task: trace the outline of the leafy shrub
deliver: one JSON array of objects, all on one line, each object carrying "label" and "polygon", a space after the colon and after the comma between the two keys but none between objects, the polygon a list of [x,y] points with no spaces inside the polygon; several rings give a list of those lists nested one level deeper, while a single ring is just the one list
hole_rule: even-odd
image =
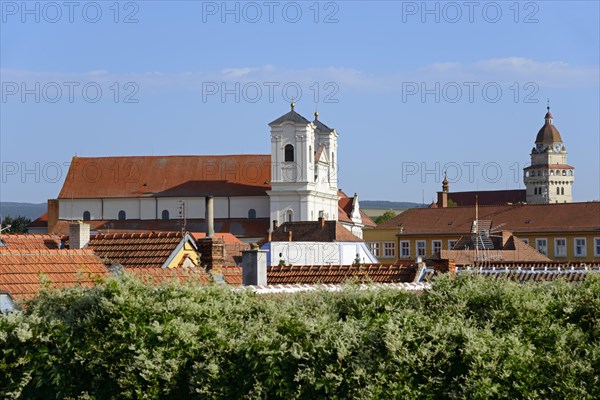
[{"label": "leafy shrub", "polygon": [[468,277],[442,277],[433,282],[433,289],[417,294],[388,289],[362,290],[350,284],[340,292],[317,292],[288,295],[258,295],[250,291],[197,283],[149,285],[129,277],[108,281],[95,287],[45,291],[26,305],[24,311],[0,316],[0,398],[66,398],[148,398],[225,398],[296,398],[507,399],[600,399],[600,279],[594,276],[579,284],[561,282],[528,284]]}]

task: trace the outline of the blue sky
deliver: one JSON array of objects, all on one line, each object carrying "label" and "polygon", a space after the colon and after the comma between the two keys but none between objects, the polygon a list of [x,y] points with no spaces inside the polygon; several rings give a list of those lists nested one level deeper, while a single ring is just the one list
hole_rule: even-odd
[{"label": "blue sky", "polygon": [[72,156],[208,154],[265,154],[270,152],[268,123],[289,110],[289,97],[302,93],[295,109],[309,119],[317,108],[322,121],[339,131],[339,187],[350,194],[357,192],[362,199],[430,202],[441,185],[443,170],[448,168],[452,191],[522,188],[522,168],[526,167],[536,134],[543,123],[547,98],[566,146],[570,164],[575,167],[574,201],[600,200],[600,13],[598,1],[482,2],[403,2],[381,1],[234,2],[168,1],[28,2],[2,0],[1,9],[0,67],[2,88],[0,103],[0,201],[42,202],[58,194]]}]

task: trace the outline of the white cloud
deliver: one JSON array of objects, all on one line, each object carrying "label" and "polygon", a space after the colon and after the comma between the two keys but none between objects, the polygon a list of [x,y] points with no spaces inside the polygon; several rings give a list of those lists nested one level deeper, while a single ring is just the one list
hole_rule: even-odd
[{"label": "white cloud", "polygon": [[477,61],[472,63],[464,63],[453,61],[434,63],[410,70],[401,70],[380,74],[374,74],[348,67],[330,66],[322,68],[285,68],[268,64],[261,66],[241,66],[209,71],[199,71],[165,72],[158,71],[122,74],[103,70],[96,70],[79,73],[32,71],[28,70],[0,69],[3,82],[74,82],[84,82],[95,81],[100,83],[123,82],[136,82],[141,90],[152,92],[171,90],[185,90],[200,91],[205,82],[230,85],[255,82],[261,85],[272,82],[282,85],[292,82],[307,88],[317,82],[321,87],[328,82],[336,83],[341,91],[373,93],[390,93],[401,90],[404,82],[442,82],[496,82],[504,84],[534,82],[541,88],[595,88],[599,86],[598,65],[573,65],[560,61],[538,61],[521,57],[504,57]]}]

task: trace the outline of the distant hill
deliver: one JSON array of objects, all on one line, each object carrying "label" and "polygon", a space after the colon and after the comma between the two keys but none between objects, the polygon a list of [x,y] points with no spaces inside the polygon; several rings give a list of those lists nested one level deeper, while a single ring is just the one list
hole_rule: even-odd
[{"label": "distant hill", "polygon": [[0,202],[0,216],[2,219],[7,216],[15,217],[22,216],[26,217],[33,220],[43,214],[47,211],[47,203],[30,203],[8,202]]},{"label": "distant hill", "polygon": [[412,208],[421,208],[424,206],[420,203],[404,202],[380,201],[360,200],[360,207],[364,209],[373,209],[390,210],[390,209],[394,210]]}]

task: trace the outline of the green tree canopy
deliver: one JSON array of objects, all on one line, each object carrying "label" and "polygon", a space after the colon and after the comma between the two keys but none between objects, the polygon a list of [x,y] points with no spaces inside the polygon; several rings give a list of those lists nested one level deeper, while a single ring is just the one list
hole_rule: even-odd
[{"label": "green tree canopy", "polygon": [[6,216],[2,221],[1,227],[3,228],[9,226],[11,227],[1,232],[4,233],[21,234],[27,232],[27,225],[31,224],[31,219],[21,216],[14,218],[10,216]]},{"label": "green tree canopy", "polygon": [[396,213],[394,211],[390,210],[388,211],[387,211],[383,214],[375,218],[374,222],[378,225],[383,223],[395,217],[396,215]]}]

